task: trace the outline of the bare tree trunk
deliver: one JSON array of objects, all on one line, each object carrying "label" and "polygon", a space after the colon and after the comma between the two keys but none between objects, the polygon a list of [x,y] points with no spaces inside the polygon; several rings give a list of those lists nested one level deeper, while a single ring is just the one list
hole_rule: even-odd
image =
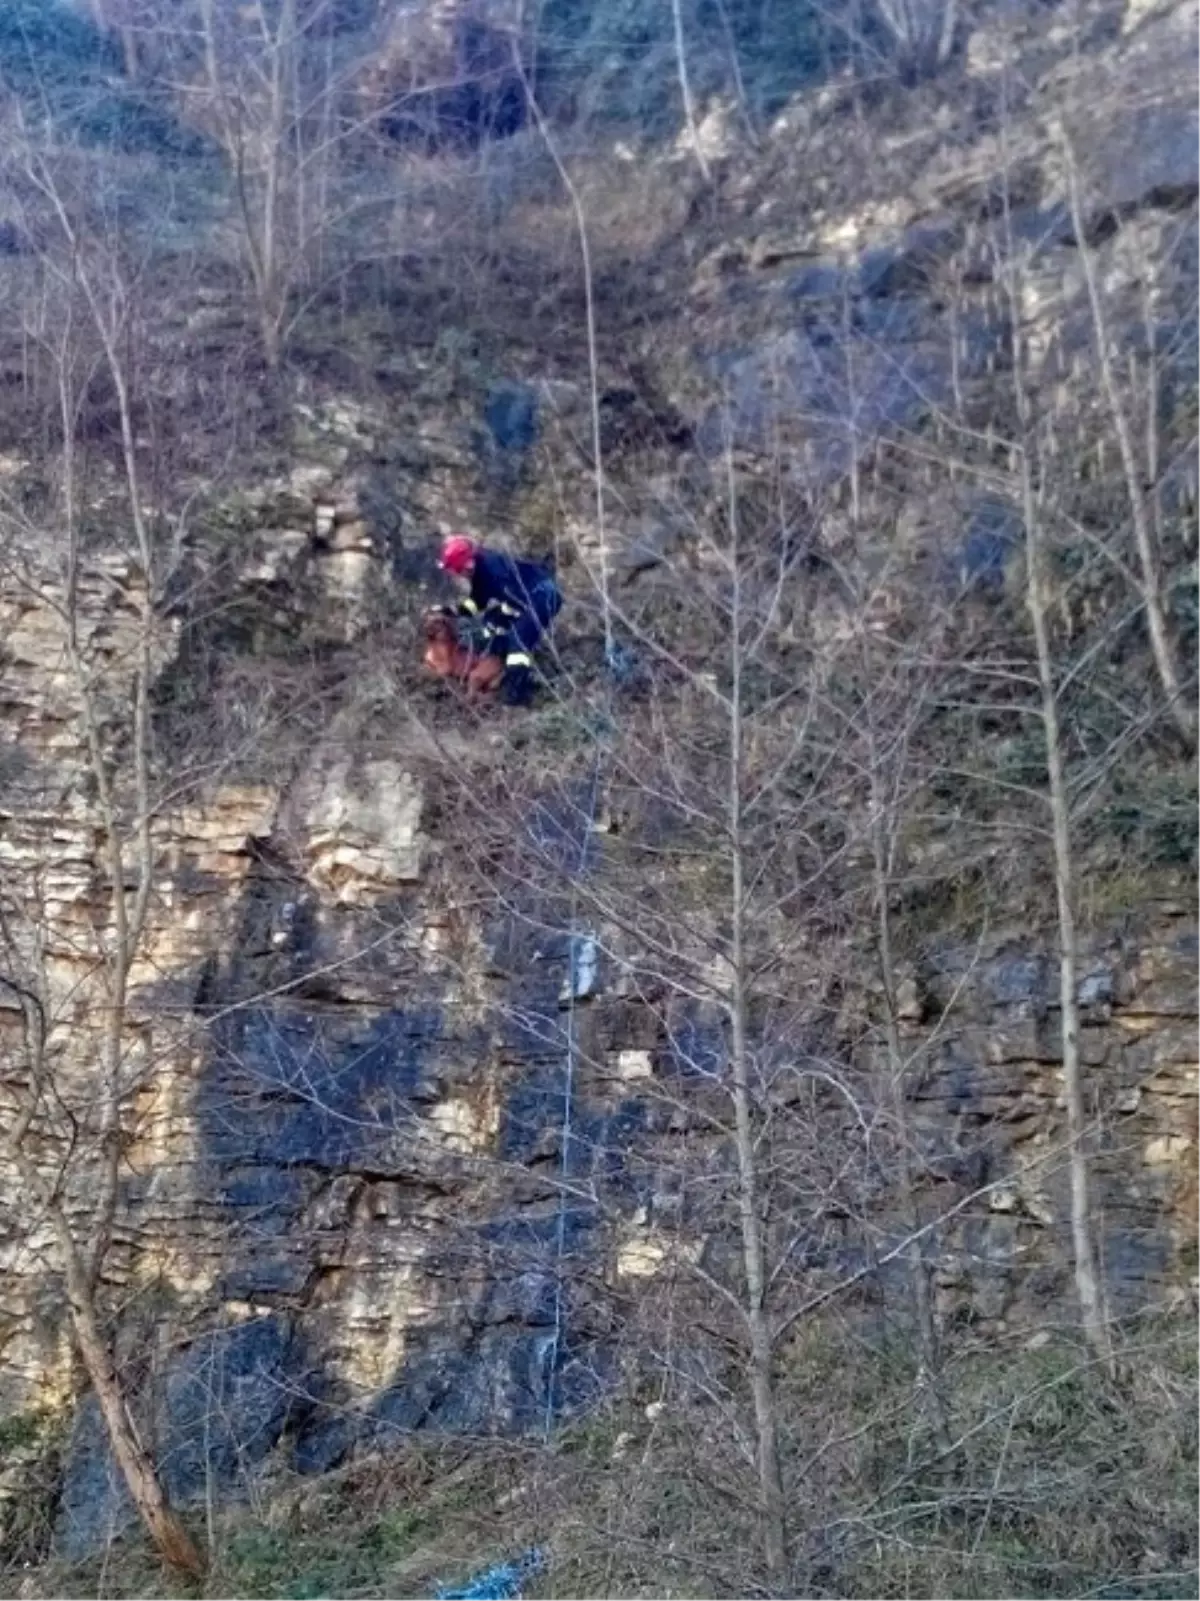
[{"label": "bare tree trunk", "polygon": [[1109,1343],[1093,1239],[1085,1138],[1087,1128],[1082,1094],[1077,991],[1077,943],[1074,909],[1074,878],[1069,805],[1048,624],[1043,541],[1026,448],[1021,449],[1021,496],[1026,538],[1028,602],[1036,645],[1052,828],[1059,944],[1061,1027],[1064,1087],[1070,1144],[1071,1213],[1075,1282],[1085,1336],[1098,1355],[1109,1357]]},{"label": "bare tree trunk", "polygon": [[104,1418],[112,1448],[139,1514],[167,1565],[190,1578],[200,1578],[206,1566],[185,1527],[169,1504],[152,1461],[141,1444],[125,1404],[122,1387],[97,1324],[94,1297],[89,1275],[81,1260],[60,1203],[55,1200],[49,1211],[63,1258],[73,1332],[82,1360]]},{"label": "bare tree trunk", "polygon": [[90,0],[90,8],[93,20],[99,29],[116,34],[121,44],[125,74],[132,81],[137,81],[140,67],[137,45],[137,35],[133,25],[128,19],[128,14],[122,17],[123,6],[119,8],[116,21],[110,14],[107,0]]},{"label": "bare tree trunk", "polygon": [[1108,327],[1092,249],[1087,240],[1074,148],[1064,130],[1059,136],[1066,168],[1072,225],[1087,287],[1101,382],[1116,438],[1122,466],[1142,578],[1141,590],[1154,660],[1173,720],[1191,749],[1195,747],[1197,732],[1196,712],[1180,682],[1167,627],[1162,594],[1160,562],[1154,539],[1133,438],[1133,428],[1114,373]]},{"label": "bare tree trunk", "polygon": [[[741,946],[741,913],[736,911],[732,950],[731,1061],[739,1184],[738,1200],[746,1290],[746,1317],[750,1340],[750,1379],[757,1439],[758,1473],[764,1528],[764,1550],[767,1572],[773,1588],[784,1582],[787,1568],[785,1507],[780,1464],[773,1373],[773,1346],[765,1303],[766,1274],[762,1219],[759,1210],[757,1155],[755,1147],[746,1020],[745,976]],[[734,843],[733,897],[739,903],[744,892],[740,848]]]},{"label": "bare tree trunk", "polygon": [[[890,1097],[898,1135],[899,1178],[906,1223],[912,1238],[907,1255],[922,1374],[931,1400],[939,1445],[949,1446],[950,1438],[939,1383],[940,1363],[911,1158],[905,1088],[905,1063],[896,1014],[897,985],[892,947],[889,899],[894,851],[894,796],[886,795],[875,712],[868,702],[864,708],[870,799],[871,839],[876,919],[877,954],[884,991],[884,1021]],[[858,398],[849,296],[842,293],[843,339],[850,415],[856,415]],[[850,482],[850,518],[857,537],[862,521],[862,481],[859,440],[851,423]],[[863,683],[874,687],[881,675],[869,647],[863,646]]]},{"label": "bare tree trunk", "polygon": [[51,1223],[61,1258],[73,1335],[85,1371],[95,1393],[115,1457],[138,1512],[166,1564],[192,1579],[203,1576],[206,1566],[185,1527],[170,1506],[151,1459],[141,1443],[124,1401],[122,1388],[108,1348],[98,1326],[94,1285],[59,1196],[48,1192],[22,1142],[37,1106],[32,1091],[17,1124],[5,1136],[5,1146],[29,1193]]},{"label": "bare tree trunk", "polygon": [[687,129],[700,173],[706,183],[711,182],[711,172],[704,154],[696,121],[694,105],[688,73],[682,14],[682,0],[672,0],[672,9],[677,69]]},{"label": "bare tree trunk", "polygon": [[1027,601],[1035,642],[1051,821],[1059,947],[1061,1024],[1064,1087],[1070,1147],[1071,1216],[1075,1285],[1085,1337],[1098,1355],[1108,1360],[1110,1348],[1092,1229],[1079,1046],[1079,1020],[1077,996],[1077,946],[1070,804],[1064,762],[1052,647],[1049,634],[1045,539],[1029,454],[1034,441],[1033,410],[1025,377],[1021,298],[1017,281],[1020,268],[1013,235],[1008,185],[1007,117],[1001,114],[1001,140],[1004,185],[1002,218],[1004,249],[1001,275],[1008,297],[1013,329],[1013,392],[1020,433],[1018,446],[1020,501],[1025,534]]},{"label": "bare tree trunk", "polygon": [[[122,1138],[123,1064],[130,970],[144,934],[155,869],[151,833],[151,736],[149,699],[152,668],[150,644],[154,620],[155,563],[150,530],[143,506],[136,450],[130,381],[121,347],[128,328],[110,321],[89,268],[85,267],[65,208],[59,206],[59,216],[75,257],[76,276],[92,316],[117,397],[126,485],[144,583],[133,691],[133,739],[131,755],[136,813],[132,833],[136,882],[131,906],[127,901],[123,842],[118,810],[102,742],[100,716],[79,647],[74,576],[78,569],[78,534],[74,485],[73,406],[64,372],[59,373],[59,408],[64,440],[70,441],[64,452],[64,510],[71,579],[67,603],[68,655],[80,700],[81,714],[102,826],[104,859],[110,882],[111,941],[105,953],[106,1012],[102,1049],[101,1172],[94,1214],[89,1281],[96,1285],[110,1244],[117,1205]],[[127,303],[123,293],[116,303]]]},{"label": "bare tree trunk", "polygon": [[774,1347],[766,1307],[766,1256],[760,1205],[758,1156],[754,1132],[747,1019],[747,980],[745,950],[745,898],[742,803],[743,759],[741,656],[742,652],[736,509],[732,460],[729,464],[731,545],[729,566],[732,586],[730,647],[731,677],[729,716],[729,837],[731,844],[731,1063],[738,1172],[738,1202],[746,1292],[746,1317],[750,1342],[750,1379],[757,1437],[758,1472],[764,1531],[764,1554],[769,1581],[776,1591],[784,1584],[787,1570],[786,1519],[779,1450],[773,1373]]},{"label": "bare tree trunk", "polygon": [[897,979],[893,952],[889,897],[892,873],[891,852],[885,830],[885,805],[878,767],[879,755],[873,730],[870,737],[872,801],[872,845],[878,958],[884,993],[884,1026],[892,1104],[898,1133],[898,1174],[905,1223],[912,1237],[908,1250],[909,1278],[924,1387],[930,1399],[938,1445],[946,1451],[952,1442],[942,1396],[940,1352],[931,1299],[909,1139],[908,1115],[905,1094],[906,1065],[897,1016]]},{"label": "bare tree trunk", "polygon": [[114,1456],[146,1528],[168,1565],[195,1579],[205,1566],[185,1528],[171,1509],[151,1459],[138,1438],[97,1313],[97,1289],[111,1243],[118,1199],[125,1075],[125,1031],[130,970],[144,933],[154,866],[150,830],[150,634],[153,612],[150,532],[141,505],[128,379],[121,352],[124,325],[110,321],[58,192],[43,173],[43,189],[55,202],[70,251],[73,271],[66,279],[68,297],[82,289],[118,393],[129,498],[145,579],[134,693],[134,795],[138,813],[131,832],[137,855],[137,885],[128,903],[120,810],[104,747],[102,718],[92,677],[81,646],[78,609],[79,539],[75,469],[75,396],[69,374],[69,297],[66,342],[58,368],[58,399],[64,440],[62,506],[67,548],[63,616],[65,652],[79,698],[79,716],[97,797],[105,869],[109,879],[109,927],[99,936],[105,992],[99,1106],[100,1175],[89,1199],[87,1235],[78,1237],[57,1187],[44,1182],[26,1144],[40,1110],[54,1097],[47,1081],[45,1008],[35,991],[6,978],[5,983],[20,999],[24,1021],[27,1081],[21,1113],[3,1133],[4,1144],[31,1197],[50,1221],[58,1248],[75,1343],[103,1416]]},{"label": "bare tree trunk", "polygon": [[281,242],[279,237],[282,169],[285,153],[286,102],[289,78],[288,65],[294,49],[294,0],[283,0],[274,38],[270,43],[271,59],[269,126],[261,251],[262,274],[262,312],[264,347],[268,365],[273,372],[278,368],[281,355],[281,333],[283,317],[283,289],[279,258]]},{"label": "bare tree trunk", "polygon": [[273,38],[264,14],[260,18],[267,55],[267,126],[262,132],[262,152],[251,152],[251,160],[261,159],[264,165],[261,196],[250,191],[255,179],[247,170],[247,144],[253,140],[253,129],[248,139],[244,107],[230,107],[230,98],[222,81],[222,64],[218,52],[218,18],[215,0],[200,0],[200,19],[207,85],[226,151],[233,167],[263,355],[269,372],[273,377],[279,369],[282,351],[284,272],[281,265],[279,231],[287,76],[282,40],[293,40],[294,0],[285,0]]}]

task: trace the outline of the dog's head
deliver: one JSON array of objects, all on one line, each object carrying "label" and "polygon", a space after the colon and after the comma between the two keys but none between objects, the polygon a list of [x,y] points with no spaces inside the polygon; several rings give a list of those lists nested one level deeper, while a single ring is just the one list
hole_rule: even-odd
[{"label": "dog's head", "polygon": [[422,620],[423,635],[427,641],[442,640],[457,644],[457,631],[454,620],[450,613],[442,608],[432,608],[425,613]]},{"label": "dog's head", "polygon": [[438,676],[450,676],[460,669],[460,651],[457,634],[453,619],[443,611],[436,610],[425,613],[422,624],[425,646],[423,659],[426,666]]},{"label": "dog's head", "polygon": [[425,665],[435,676],[462,680],[471,695],[488,695],[496,689],[504,672],[504,663],[500,657],[489,654],[477,655],[461,643],[455,618],[444,610],[436,609],[426,613],[422,621],[425,644],[423,659]]}]

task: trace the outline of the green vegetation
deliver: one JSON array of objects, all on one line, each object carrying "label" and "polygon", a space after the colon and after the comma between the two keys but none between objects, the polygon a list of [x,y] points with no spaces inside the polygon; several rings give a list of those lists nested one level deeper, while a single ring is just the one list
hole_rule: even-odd
[{"label": "green vegetation", "polygon": [[0,1576],[6,1568],[22,1569],[43,1559],[48,1549],[57,1500],[65,1422],[63,1416],[47,1410],[28,1410],[0,1420]]},{"label": "green vegetation", "polygon": [[0,1459],[29,1451],[46,1437],[50,1424],[46,1414],[34,1410],[15,1414],[5,1419],[0,1419]]},{"label": "green vegetation", "polygon": [[1114,776],[1111,792],[1099,809],[1089,833],[1099,845],[1110,839],[1118,846],[1127,871],[1137,864],[1151,871],[1160,868],[1193,868],[1197,859],[1197,774],[1192,761],[1149,769],[1119,771]]}]

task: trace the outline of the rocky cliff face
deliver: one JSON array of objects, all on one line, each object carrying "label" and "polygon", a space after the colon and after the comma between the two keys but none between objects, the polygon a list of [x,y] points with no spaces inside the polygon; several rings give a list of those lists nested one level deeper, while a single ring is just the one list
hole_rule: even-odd
[{"label": "rocky cliff face", "polygon": [[[128,1023],[145,1069],[126,1159],[120,1234],[108,1274],[124,1308],[119,1345],[172,1493],[186,1498],[212,1474],[233,1482],[282,1445],[303,1472],[333,1465],[354,1442],[409,1430],[526,1430],[587,1401],[606,1380],[604,1321],[596,1296],[561,1284],[563,1266],[619,1288],[651,1281],[678,1248],[653,1149],[681,1114],[656,1089],[677,1070],[678,1039],[600,970],[584,977],[568,937],[472,920],[453,892],[453,850],[429,818],[445,775],[418,744],[384,753],[337,721],[300,768],[276,781],[218,783],[205,800],[156,821],[160,874]],[[930,1041],[926,1070],[911,1090],[913,1117],[940,1208],[981,1192],[943,1231],[934,1283],[946,1322],[1033,1329],[1069,1295],[1069,1236],[1054,962],[1045,938],[1012,932],[967,945],[948,936],[905,981],[903,1026],[910,1041]],[[1096,1168],[1102,1251],[1113,1311],[1124,1313],[1185,1294],[1192,1269],[1195,1131],[1195,924],[1181,897],[1148,905],[1089,944],[1080,986],[1089,1092],[1107,1112]],[[36,884],[64,1072],[82,1082],[92,1070],[103,998],[89,935],[99,896],[95,842],[54,619],[11,591],[5,595],[6,699],[43,799],[33,806],[30,769],[10,786],[2,849],[10,871]],[[3,1246],[5,1406],[27,1409],[66,1394],[69,1355],[39,1232],[22,1219]],[[87,1401],[71,1435],[60,1529],[66,1550],[84,1550],[131,1512]],[[322,479],[295,531],[292,583],[335,558],[345,530],[364,526],[347,486]],[[136,574],[101,561],[84,583],[89,638],[115,655]],[[861,1242],[814,1244],[806,1266],[817,1289],[866,1266]],[[560,1200],[569,1027],[586,1031],[585,1067],[572,1086],[568,1202]],[[260,585],[270,529],[249,549],[241,583]]]},{"label": "rocky cliff face", "polygon": [[[598,545],[574,448],[585,407],[579,387],[535,374],[484,396],[478,437],[430,403],[394,416],[328,393],[299,412],[303,453],[284,477],[248,483],[229,514],[233,542],[196,541],[186,554],[202,576],[216,569],[241,643],[203,636],[248,659],[275,633],[364,652],[353,680],[330,688],[279,761],[254,748],[255,723],[241,701],[213,703],[214,720],[243,734],[177,806],[166,784],[152,823],[157,873],[127,1021],[132,1099],[117,1236],[106,1273],[121,1361],[171,1494],[185,1499],[215,1478],[235,1485],[275,1451],[309,1473],[334,1465],[354,1444],[413,1430],[527,1431],[589,1403],[617,1374],[607,1291],[642,1294],[679,1252],[720,1248],[677,1219],[664,1147],[693,1131],[667,1085],[680,1071],[679,1030],[621,986],[605,929],[586,938],[530,907],[479,912],[442,819],[455,774],[504,762],[509,725],[479,726],[413,683],[406,634],[427,577],[429,529],[479,517],[521,483],[517,514],[539,510],[525,459],[539,428],[581,556],[578,588]],[[996,371],[1012,341],[978,246],[992,148],[982,141],[943,173],[931,152],[922,185],[907,199],[849,212],[836,192],[776,227],[769,215],[800,126],[783,119],[749,177],[727,177],[728,238],[687,264],[686,319],[704,320],[702,366],[727,386],[739,446],[750,459],[802,417],[808,485],[821,492],[844,474],[856,448],[844,420],[878,438]],[[1003,927],[976,941],[942,929],[909,963],[900,1022],[906,1041],[927,1046],[908,1097],[932,1208],[944,1214],[934,1280],[943,1322],[1032,1334],[1069,1295],[1070,1244],[1055,963],[1049,930]],[[1094,1159],[1099,1240],[1111,1310],[1122,1315],[1188,1295],[1194,1275],[1196,926],[1183,874],[1093,923],[1080,969],[1087,1093],[1101,1130]],[[86,1105],[106,1009],[97,953],[109,900],[78,698],[56,612],[33,561],[0,577],[0,703],[15,738],[0,765],[0,860],[46,977],[51,1046],[67,1097]],[[0,1240],[0,1398],[13,1413],[68,1401],[73,1381],[51,1244],[7,1167],[0,1174],[8,1231]],[[1128,260],[1168,260],[1152,289],[1175,336],[1179,259],[1161,246],[1195,193],[1194,141],[1185,150],[1175,109],[1145,108],[1113,171],[1104,270],[1120,277]],[[78,582],[82,653],[102,693],[103,738],[118,753],[130,734],[120,665],[137,643],[143,576],[131,558],[87,555]],[[1047,384],[1069,366],[1081,300],[1061,179],[1037,144],[1016,225],[1040,240]],[[82,1402],[67,1447],[59,1536],[66,1551],[85,1550],[131,1515],[91,1402]],[[669,563],[676,537],[634,472],[612,535],[622,584]],[[153,638],[163,722],[196,672],[196,628],[183,607]],[[825,1229],[805,1249],[814,1292],[872,1267],[860,1233]],[[655,401],[656,450],[720,444],[719,420],[678,384],[669,419]],[[600,398],[617,455],[646,426],[646,388],[613,383]],[[1001,581],[1009,535],[981,525],[965,532],[961,562]],[[1170,51],[1183,13],[1128,18],[1133,50]],[[851,321],[854,393],[824,363],[829,331]],[[837,1042],[848,1069],[870,1070],[871,1045],[848,1024]],[[881,1214],[874,1248],[883,1278],[900,1222]],[[823,112],[799,108],[815,150],[838,135]],[[0,990],[0,1036],[20,1031],[21,1007]],[[72,1167],[65,1183],[82,1210],[90,1177]],[[38,1155],[50,1173],[63,1149],[48,1137]],[[977,81],[991,81],[983,30]]]}]

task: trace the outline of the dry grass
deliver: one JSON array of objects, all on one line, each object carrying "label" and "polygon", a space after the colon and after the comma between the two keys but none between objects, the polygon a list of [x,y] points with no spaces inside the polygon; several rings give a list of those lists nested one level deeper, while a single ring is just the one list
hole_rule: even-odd
[{"label": "dry grass", "polygon": [[[781,1369],[796,1594],[816,1596],[1011,1596],[1180,1597],[1196,1595],[1196,1365],[1193,1320],[1178,1316],[1144,1321],[1127,1335],[1116,1375],[1105,1375],[1073,1342],[1053,1336],[1040,1346],[963,1343],[951,1356],[940,1383],[950,1439],[938,1437],[904,1343],[871,1342],[830,1325],[805,1331],[786,1353]],[[548,1553],[547,1569],[527,1586],[530,1597],[762,1595],[753,1510],[744,1497],[748,1475],[711,1405],[677,1386],[661,1408],[617,1400],[546,1445],[528,1442],[409,1442],[390,1453],[365,1455],[323,1478],[304,1480],[275,1467],[256,1484],[249,1504],[219,1512],[206,1530],[213,1568],[202,1591],[172,1590],[145,1544],[131,1536],[94,1561],[72,1567],[56,1562],[0,1577],[0,1592],[25,1596],[420,1597],[537,1545]]]}]

